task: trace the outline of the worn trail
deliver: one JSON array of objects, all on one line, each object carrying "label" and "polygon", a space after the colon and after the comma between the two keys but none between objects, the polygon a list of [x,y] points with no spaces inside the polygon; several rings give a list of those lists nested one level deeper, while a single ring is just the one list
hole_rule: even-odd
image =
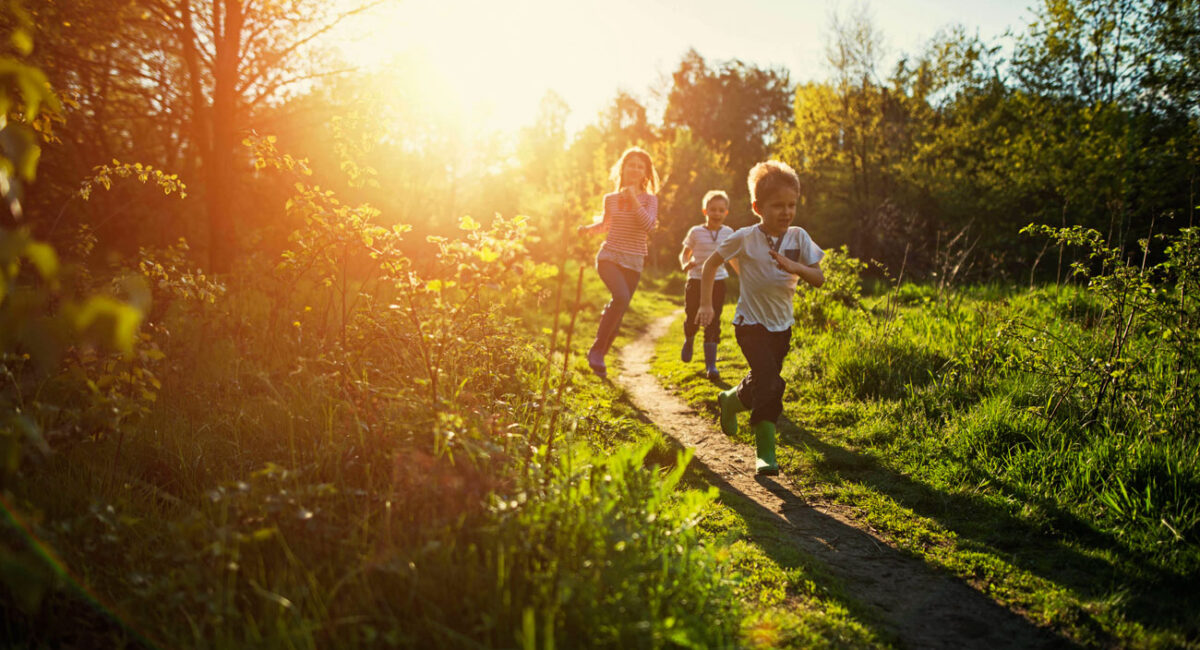
[{"label": "worn trail", "polygon": [[743,498],[778,527],[784,538],[827,567],[828,572],[839,580],[850,596],[874,610],[877,620],[909,648],[1036,648],[1068,646],[1067,642],[1003,607],[956,578],[944,574],[888,545],[847,516],[852,509],[831,504],[810,504],[789,489],[787,477],[767,478],[755,477],[753,448],[727,438],[712,419],[700,416],[680,398],[663,388],[649,370],[656,342],[667,330],[679,313],[654,321],[641,335],[620,352],[621,370],[615,381],[626,388],[634,404],[663,431],[696,452],[694,459],[722,491]]}]

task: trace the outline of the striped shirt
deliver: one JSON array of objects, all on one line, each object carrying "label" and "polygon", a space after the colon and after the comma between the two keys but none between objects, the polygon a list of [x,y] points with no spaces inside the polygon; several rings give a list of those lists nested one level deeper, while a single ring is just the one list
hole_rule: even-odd
[{"label": "striped shirt", "polygon": [[607,231],[607,237],[600,250],[611,252],[644,256],[648,254],[647,241],[648,234],[653,230],[656,222],[658,204],[656,195],[646,193],[639,194],[637,206],[627,206],[628,201],[619,193],[611,193],[604,196],[604,213],[602,219],[603,226]]}]

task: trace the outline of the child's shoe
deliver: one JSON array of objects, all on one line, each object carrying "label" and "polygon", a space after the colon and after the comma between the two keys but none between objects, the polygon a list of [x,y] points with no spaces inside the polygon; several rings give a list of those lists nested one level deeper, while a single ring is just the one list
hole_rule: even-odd
[{"label": "child's shoe", "polygon": [[736,387],[728,390],[719,392],[717,398],[720,414],[720,421],[721,427],[724,433],[731,436],[737,433],[737,414],[747,410],[738,397]]},{"label": "child's shoe", "polygon": [[601,379],[606,379],[607,377],[606,367],[602,355],[597,355],[594,350],[588,351],[587,358],[588,364],[593,373]]},{"label": "child's shoe", "polygon": [[680,357],[682,362],[691,362],[693,355],[693,351],[694,337],[686,337],[682,347]]},{"label": "child's shoe", "polygon": [[706,369],[706,377],[711,380],[719,379],[719,374],[716,367],[717,351],[717,343],[713,342],[705,342],[703,345]]},{"label": "child's shoe", "polygon": [[776,428],[774,422],[762,421],[753,425],[756,443],[756,475],[779,475],[779,470],[775,455]]}]

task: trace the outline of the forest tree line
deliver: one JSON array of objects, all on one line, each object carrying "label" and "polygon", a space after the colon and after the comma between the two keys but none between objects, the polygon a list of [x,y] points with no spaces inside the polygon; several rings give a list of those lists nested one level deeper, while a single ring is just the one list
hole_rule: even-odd
[{"label": "forest tree line", "polygon": [[[732,194],[731,225],[752,222],[743,177],[754,161],[778,156],[800,170],[805,188],[800,221],[818,240],[912,277],[1026,278],[1032,273],[1062,280],[1064,261],[1042,241],[1017,234],[1029,222],[1093,227],[1132,252],[1138,239],[1193,223],[1200,154],[1200,4],[1192,0],[1048,0],[1033,9],[1027,25],[1009,38],[987,41],[961,27],[944,28],[919,52],[901,54],[892,69],[884,69],[885,36],[863,9],[833,18],[827,31],[825,79],[796,84],[789,71],[734,60],[712,61],[691,49],[661,86],[649,90],[663,110],[655,120],[652,102],[620,90],[605,111],[574,135],[566,132],[570,106],[549,91],[528,127],[513,135],[488,132],[438,109],[437,84],[416,60],[399,60],[385,70],[366,73],[349,69],[320,40],[343,20],[376,4],[368,1],[348,9],[310,0],[258,4],[229,0],[127,0],[102,13],[82,0],[55,0],[28,7],[37,46],[29,57],[62,100],[62,110],[48,119],[37,181],[24,209],[36,235],[67,251],[82,225],[93,229],[101,252],[135,253],[141,245],[164,246],[186,236],[202,265],[221,272],[254,253],[277,254],[294,225],[283,207],[290,186],[262,173],[244,139],[277,135],[280,151],[310,160],[316,182],[379,209],[383,223],[411,224],[419,234],[452,229],[462,215],[529,214],[550,249],[570,227],[591,218],[608,186],[606,165],[629,144],[648,148],[663,169],[662,220],[653,238],[652,262],[668,268],[684,231],[698,220],[700,196],[720,187]],[[145,164],[185,182],[190,200],[181,202],[127,183],[80,200],[79,188],[104,165]]]},{"label": "forest tree line", "polygon": [[[0,487],[0,645],[229,647],[528,646],[588,638],[597,646],[682,645],[717,648],[774,631],[798,645],[890,643],[819,568],[766,561],[771,551],[712,490],[683,489],[689,459],[627,403],[620,387],[593,379],[577,349],[605,294],[585,262],[595,246],[572,235],[612,189],[608,167],[628,145],[648,148],[664,179],[650,262],[676,279],[675,255],[707,189],[727,189],[735,228],[752,222],[744,179],[752,162],[778,156],[799,170],[805,187],[798,220],[827,251],[825,286],[798,295],[787,417],[807,430],[786,437],[785,471],[803,489],[859,506],[896,546],[1078,645],[1176,647],[1198,637],[1189,598],[1198,560],[1197,341],[1196,171],[1200,160],[1200,1],[1045,0],[1018,34],[991,43],[953,27],[884,68],[883,34],[862,12],[837,17],[829,27],[827,77],[799,84],[790,71],[689,53],[647,97],[623,90],[589,125],[570,133],[566,101],[548,92],[525,130],[503,135],[446,102],[432,68],[414,56],[369,73],[349,70],[322,39],[372,2],[168,0],[29,0],[0,4],[0,103],[8,119],[0,133]],[[678,359],[673,333],[660,345],[656,373],[711,404],[711,384]],[[670,281],[648,273],[631,332],[676,308]],[[906,280],[884,294],[863,291],[863,270]],[[1090,261],[1076,286],[1023,286],[1067,280],[1073,261]],[[730,336],[721,363],[737,364]]]}]

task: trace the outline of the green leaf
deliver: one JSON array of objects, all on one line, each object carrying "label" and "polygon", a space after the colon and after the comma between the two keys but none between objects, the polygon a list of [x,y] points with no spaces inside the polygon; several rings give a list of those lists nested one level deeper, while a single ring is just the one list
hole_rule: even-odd
[{"label": "green leaf", "polygon": [[101,325],[107,335],[106,345],[125,354],[131,354],[143,313],[135,307],[108,297],[96,296],[87,300],[75,316],[74,323],[77,330],[82,332]]},{"label": "green leaf", "polygon": [[21,55],[27,56],[32,52],[33,46],[33,42],[32,35],[27,31],[23,29],[15,29],[11,37],[11,42]]},{"label": "green leaf", "polygon": [[25,255],[34,265],[43,279],[53,279],[57,274],[59,266],[57,256],[52,246],[39,242],[30,242],[25,249]]}]

